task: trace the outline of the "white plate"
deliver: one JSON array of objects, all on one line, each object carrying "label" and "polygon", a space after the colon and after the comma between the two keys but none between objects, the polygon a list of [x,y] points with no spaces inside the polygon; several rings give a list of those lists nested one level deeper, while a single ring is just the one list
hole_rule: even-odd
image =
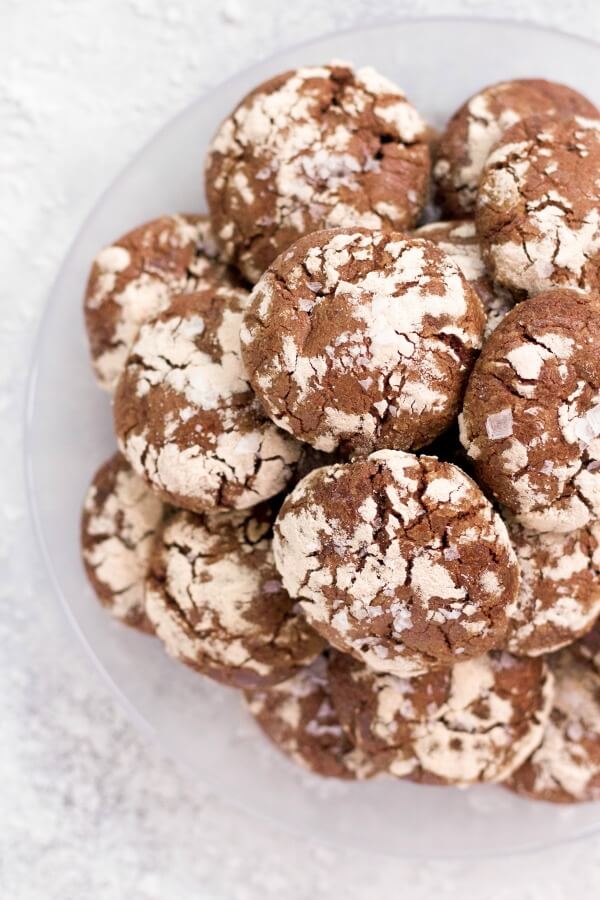
[{"label": "white plate", "polygon": [[297,770],[268,746],[248,719],[235,692],[220,687],[168,659],[157,641],[137,634],[111,620],[95,602],[80,565],[78,539],[80,504],[92,472],[114,449],[109,402],[94,384],[88,359],[80,304],[90,260],[101,246],[133,226],[166,211],[203,209],[202,162],[208,141],[221,120],[250,88],[269,76],[293,66],[342,58],[361,65],[372,64],[399,83],[430,121],[439,126],[468,95],[485,84],[509,77],[543,76],[568,83],[600,103],[597,81],[600,56],[597,45],[541,29],[487,21],[431,19],[379,25],[320,39],[252,67],[200,99],[167,124],[111,185],[83,226],[67,256],[52,291],[40,329],[31,375],[27,414],[26,460],[32,509],[39,539],[53,582],[75,628],[104,675],[140,725],[155,735],[170,754],[188,767],[194,778],[207,784],[230,801],[315,839],[398,856],[449,857],[503,853],[569,840],[592,831],[600,826],[600,804],[564,808],[525,801],[498,787],[483,787],[466,791],[417,786],[389,780],[353,785],[330,783]]}]

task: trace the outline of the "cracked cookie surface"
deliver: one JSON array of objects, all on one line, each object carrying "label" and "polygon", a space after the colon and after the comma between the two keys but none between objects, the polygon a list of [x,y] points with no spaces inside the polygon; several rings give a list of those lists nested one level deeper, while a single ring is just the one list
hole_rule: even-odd
[{"label": "cracked cookie surface", "polygon": [[451,257],[469,283],[473,287],[482,303],[486,317],[484,340],[488,337],[515,303],[511,293],[506,289],[494,284],[487,273],[481,253],[474,221],[470,219],[463,219],[445,222],[433,222],[414,231],[415,236],[431,241]]},{"label": "cracked cookie surface", "polygon": [[508,128],[532,114],[551,114],[557,116],[582,115],[592,117],[599,115],[597,108],[581,94],[566,86],[540,79],[516,79],[495,84],[485,88],[466,101],[452,116],[441,138],[437,149],[434,173],[439,199],[449,216],[456,219],[473,212],[480,175],[489,153]]},{"label": "cracked cookie surface", "polygon": [[164,506],[161,500],[151,492],[142,478],[136,474],[120,454],[116,452],[96,473],[85,497],[81,525],[81,542],[82,556],[88,578],[100,602],[118,619],[143,631],[152,632],[154,628],[144,612],[144,581],[148,571],[153,543],[164,516]]},{"label": "cracked cookie surface", "polygon": [[503,780],[520,766],[540,743],[552,703],[553,679],[544,661],[516,657],[504,651],[494,651],[474,659],[458,663],[452,668],[412,678],[402,678],[373,671],[349,657],[335,654],[330,665],[331,691],[335,709],[350,738],[372,761],[373,765],[396,776],[427,783],[462,785]]},{"label": "cracked cookie surface", "polygon": [[284,73],[255,88],[223,123],[210,145],[206,166],[206,191],[215,233],[227,261],[234,263],[251,282],[255,282],[276,256],[300,237],[321,228],[356,226],[399,229],[413,226],[425,204],[430,170],[429,137],[426,125],[398,87],[371,68],[355,70],[343,63],[324,66],[306,67]]},{"label": "cracked cookie surface", "polygon": [[379,448],[416,449],[426,445],[450,426],[457,413],[466,380],[481,343],[484,319],[481,303],[454,262],[431,242],[391,232],[337,229],[318,232],[301,239],[271,265],[254,288],[243,320],[242,351],[251,381],[269,416],[282,428],[323,451],[366,452]]},{"label": "cracked cookie surface", "polygon": [[600,614],[600,522],[593,523],[587,527],[566,534],[554,533],[541,534],[523,529],[514,522],[508,522],[509,534],[518,559],[521,575],[519,594],[509,613],[508,649],[515,654],[535,656],[555,651],[571,643],[590,630]]},{"label": "cracked cookie surface", "polygon": [[509,129],[488,158],[482,173],[477,197],[476,224],[485,262],[493,279],[511,289],[525,291],[530,295],[555,287],[566,287],[597,290],[600,286],[600,184],[598,177],[600,162],[600,119],[571,118],[557,119],[550,116],[532,116]]},{"label": "cracked cookie surface", "polygon": [[521,794],[535,799],[561,803],[581,802],[600,799],[600,675],[591,664],[578,659],[570,647],[547,658],[555,679],[555,691],[552,709],[541,743],[531,756],[507,781],[507,786]]},{"label": "cracked cookie surface", "polygon": [[158,493],[176,506],[199,512],[216,508],[245,509],[279,493],[292,477],[294,466],[300,456],[300,445],[265,418],[250,386],[240,353],[240,328],[247,292],[221,286],[210,291],[176,297],[167,311],[141,327],[114,397],[115,425],[120,448],[136,471],[143,475]]},{"label": "cracked cookie surface", "polygon": [[341,726],[336,712],[332,706],[327,657],[323,655],[290,679],[264,691],[246,693],[247,706],[263,731],[278,748],[295,762],[318,775],[348,780],[369,778],[378,773],[369,757],[354,746]]},{"label": "cracked cookie surface", "polygon": [[172,297],[179,293],[209,290],[221,283],[234,283],[233,271],[217,260],[217,249],[207,217],[181,214],[164,216],[146,223],[124,235],[111,245],[103,248],[94,260],[88,281],[84,302],[85,319],[91,355],[97,380],[101,387],[112,392],[124,367],[130,349],[142,324],[167,308]]},{"label": "cracked cookie surface", "polygon": [[474,465],[477,477],[515,516],[523,526],[538,531],[570,532],[600,518],[600,298],[577,291],[562,290],[541,293],[512,309],[486,343],[469,380],[460,421],[461,440]]},{"label": "cracked cookie surface", "polygon": [[517,563],[505,526],[474,482],[457,467],[428,456],[417,457],[400,451],[380,451],[362,460],[320,468],[305,478],[285,500],[275,525],[274,550],[276,563],[288,592],[298,599],[310,623],[335,647],[356,657],[375,670],[410,677],[448,666],[502,645],[507,631],[507,607],[516,598],[519,576]]},{"label": "cracked cookie surface", "polygon": [[298,668],[311,662],[322,650],[324,643],[308,625],[285,590],[275,568],[271,545],[272,527],[275,511],[269,503],[248,511],[201,516],[180,510],[169,520],[155,546],[146,587],[146,605],[147,613],[169,654],[215,680],[239,688],[261,687],[289,678]]}]

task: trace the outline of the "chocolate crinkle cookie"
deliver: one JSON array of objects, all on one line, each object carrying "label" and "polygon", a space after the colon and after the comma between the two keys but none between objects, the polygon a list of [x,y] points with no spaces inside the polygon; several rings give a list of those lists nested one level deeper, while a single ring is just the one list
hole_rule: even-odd
[{"label": "chocolate crinkle cookie", "polygon": [[148,571],[153,541],[164,517],[164,506],[161,500],[151,492],[141,477],[134,472],[122,456],[116,452],[96,473],[85,498],[81,524],[81,544],[83,561],[88,578],[98,598],[114,617],[140,630],[151,632],[153,628],[145,613],[144,600],[144,581]]},{"label": "chocolate crinkle cookie", "polygon": [[174,299],[169,309],[141,327],[115,394],[114,410],[116,430],[121,449],[132,465],[162,497],[177,506],[197,511],[247,508],[279,493],[291,479],[301,446],[265,418],[252,390],[242,362],[240,348],[240,327],[247,296],[243,291],[222,287],[199,294],[182,295]]},{"label": "chocolate crinkle cookie", "polygon": [[486,271],[482,257],[474,221],[469,219],[431,223],[420,228],[414,232],[415,236],[431,241],[451,257],[469,283],[473,287],[482,303],[486,316],[484,338],[487,338],[514,304],[514,297],[508,290],[493,283]]},{"label": "chocolate crinkle cookie", "polygon": [[350,738],[378,769],[419,782],[466,785],[478,782],[501,781],[517,769],[540,743],[550,711],[553,694],[553,678],[542,660],[521,659],[505,652],[496,651],[457,664],[452,668],[414,678],[402,678],[373,671],[348,657],[336,653],[330,666],[330,682],[334,708]]},{"label": "chocolate crinkle cookie", "polygon": [[212,222],[225,259],[236,264],[247,279],[254,283],[275,257],[299,237],[321,228],[363,226],[371,228],[405,228],[414,225],[426,201],[430,171],[429,132],[420,116],[398,87],[371,68],[355,70],[345,63],[306,67],[279,75],[254,89],[222,124],[210,146],[206,166],[206,190]]},{"label": "chocolate crinkle cookie", "polygon": [[493,279],[509,288],[534,294],[555,287],[567,287],[597,290],[600,286],[600,185],[598,178],[600,163],[600,119],[569,118],[560,120],[549,116],[532,116],[509,129],[488,159],[482,174],[477,198],[476,223],[485,260]]},{"label": "chocolate crinkle cookie", "polygon": [[473,212],[480,175],[489,153],[509,127],[532,114],[551,114],[557,117],[577,115],[595,117],[600,113],[590,101],[574,90],[563,85],[539,79],[516,79],[486,87],[468,100],[453,114],[439,142],[434,169],[434,176],[437,186],[438,198],[450,217],[458,218]]},{"label": "chocolate crinkle cookie", "polygon": [[250,692],[246,694],[248,708],[262,730],[275,745],[295,762],[318,775],[348,780],[369,778],[379,772],[367,755],[355,747],[341,726],[336,712],[332,705],[327,656],[323,655],[291,678],[267,690]]},{"label": "chocolate crinkle cookie", "polygon": [[572,803],[600,799],[600,675],[592,665],[580,659],[570,648],[548,658],[555,679],[555,695],[551,713],[545,728],[542,742],[529,758],[514,774],[507,783],[510,788],[533,799],[561,803]]},{"label": "chocolate crinkle cookie", "polygon": [[533,530],[567,532],[585,526],[600,517],[600,298],[580,292],[565,290],[542,293],[512,309],[486,343],[472,373],[466,393],[461,421],[461,440],[473,462],[478,479],[513,513],[522,525]]},{"label": "chocolate crinkle cookie", "polygon": [[175,293],[209,290],[221,283],[233,283],[235,279],[231,270],[217,260],[217,250],[207,217],[181,214],[164,216],[140,226],[101,250],[94,260],[87,285],[84,303],[86,325],[91,355],[98,383],[106,390],[113,391],[126,362],[127,356],[142,323],[166,309]]},{"label": "chocolate crinkle cookie", "polygon": [[523,529],[514,522],[509,522],[509,533],[520,565],[521,581],[519,593],[509,615],[508,649],[514,653],[535,656],[557,650],[571,643],[591,629],[600,614],[600,521],[567,534],[547,533],[541,534]]},{"label": "chocolate crinkle cookie", "polygon": [[262,687],[289,678],[298,668],[311,662],[323,649],[323,642],[309,626],[286,592],[274,566],[271,544],[272,527],[275,511],[268,503],[248,511],[201,516],[183,511],[176,512],[166,525],[155,547],[146,588],[147,613],[169,654],[193,668],[225,684],[240,688]]},{"label": "chocolate crinkle cookie", "polygon": [[375,670],[405,676],[419,675],[481,654],[502,644],[507,630],[507,607],[515,600],[519,579],[518,566],[504,524],[474,482],[457,467],[426,456],[418,457],[399,451],[380,451],[364,459],[317,469],[303,480],[285,500],[275,525],[274,548],[276,563],[288,592],[298,599],[310,623],[337,649],[350,653]]},{"label": "chocolate crinkle cookie", "polygon": [[457,413],[465,384],[481,343],[485,317],[479,299],[451,259],[431,242],[391,232],[337,229],[318,232],[301,239],[275,261],[255,287],[243,320],[242,351],[251,382],[269,416],[282,428],[321,450],[366,453],[379,448],[416,449],[426,445],[450,426]]}]

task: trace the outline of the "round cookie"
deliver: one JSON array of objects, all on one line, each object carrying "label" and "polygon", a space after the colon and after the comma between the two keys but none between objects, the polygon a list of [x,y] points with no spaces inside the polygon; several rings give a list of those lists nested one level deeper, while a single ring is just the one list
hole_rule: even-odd
[{"label": "round cookie", "polygon": [[428,444],[451,424],[456,415],[468,374],[481,344],[484,320],[480,301],[450,258],[431,242],[390,232],[339,229],[317,232],[298,241],[272,264],[255,287],[245,315],[241,338],[243,357],[253,386],[269,416],[282,428],[320,450],[365,453],[377,448],[416,449]]},{"label": "round cookie", "polygon": [[571,803],[600,799],[600,674],[588,663],[581,661],[569,647],[549,659],[555,679],[555,695],[550,717],[546,725],[542,742],[532,755],[513,775],[507,783],[510,788],[533,799],[559,803]]},{"label": "round cookie", "polygon": [[120,454],[116,453],[96,472],[86,495],[81,520],[81,551],[87,576],[99,600],[115,618],[143,631],[152,632],[153,628],[145,613],[144,602],[144,581],[149,568],[151,551],[156,533],[163,519],[164,507],[160,499],[149,490],[145,483],[132,469]]},{"label": "round cookie", "polygon": [[493,283],[486,271],[480,249],[474,221],[469,219],[455,221],[433,222],[414,231],[415,236],[431,241],[438,246],[454,260],[469,283],[477,293],[482,303],[486,316],[486,324],[484,332],[484,340],[488,337],[514,304],[514,299],[509,291]]},{"label": "round cookie", "polygon": [[599,114],[597,108],[579,93],[563,85],[539,79],[516,79],[488,86],[467,100],[453,115],[439,141],[434,168],[438,197],[450,218],[459,218],[473,211],[481,171],[491,150],[508,128],[524,118],[534,114],[551,114],[557,116],[583,115],[593,117]]},{"label": "round cookie", "polygon": [[285,500],[276,522],[273,546],[276,564],[288,593],[298,598],[309,622],[336,648],[355,656],[376,671],[411,677],[480,655],[504,642],[507,626],[507,608],[516,598],[519,576],[517,563],[504,524],[474,482],[457,467],[428,456],[418,457],[399,451],[378,451],[367,458],[317,469],[302,481]]},{"label": "round cookie", "polygon": [[521,583],[518,596],[509,613],[508,649],[515,654],[533,656],[555,651],[571,643],[591,629],[600,612],[600,521],[568,534],[547,533],[541,534],[523,529],[514,522],[509,524],[509,532],[521,570]]},{"label": "round cookie", "polygon": [[334,63],[326,66],[305,67],[283,73],[256,87],[222,124],[210,145],[206,165],[206,192],[213,225],[225,259],[235,264],[250,281],[255,283],[267,266],[297,238],[321,228],[363,226],[371,228],[407,228],[415,224],[427,199],[430,165],[428,128],[400,89],[370,67],[354,71],[349,65]]},{"label": "round cookie", "polygon": [[372,761],[375,766],[394,775],[425,783],[468,785],[473,783],[503,780],[522,764],[541,741],[552,703],[553,680],[544,661],[518,658],[506,652],[495,651],[477,658],[457,663],[453,668],[408,679],[375,672],[348,657],[337,654],[330,665],[331,692],[335,709],[350,738]]},{"label": "round cookie", "polygon": [[247,295],[243,291],[222,287],[209,291],[175,297],[169,309],[141,327],[118,386],[114,403],[115,426],[120,448],[131,464],[163,498],[177,506],[197,511],[247,508],[279,493],[292,477],[294,465],[300,457],[300,446],[266,419],[250,387],[240,353],[240,328]]},{"label": "round cookie", "polygon": [[318,775],[348,780],[369,778],[376,774],[377,770],[366,755],[355,748],[342,728],[331,702],[327,658],[321,655],[310,666],[303,669],[290,679],[267,690],[245,694],[248,708],[262,730],[279,749],[297,763]]},{"label": "round cookie", "polygon": [[100,251],[93,262],[84,299],[85,319],[91,355],[97,380],[101,387],[112,392],[125,365],[127,356],[142,323],[166,309],[174,294],[211,289],[222,282],[231,283],[232,275],[225,265],[217,261],[217,250],[207,217],[188,215],[166,215],[139,226]]},{"label": "round cookie", "polygon": [[538,531],[569,532],[600,518],[600,298],[579,292],[563,290],[546,292],[518,305],[507,315],[487,341],[471,375],[460,420],[461,441],[473,461],[478,481],[512,512],[523,526]]},{"label": "round cookie", "polygon": [[509,289],[525,291],[530,295],[556,287],[566,287],[596,290],[600,287],[600,187],[598,181],[600,162],[600,119],[569,118],[557,119],[547,116],[532,116],[509,129],[488,159],[482,173],[476,204],[476,224],[484,259],[492,278]]},{"label": "round cookie", "polygon": [[163,641],[168,653],[198,671],[222,683],[239,688],[253,688],[274,684],[289,677],[299,668],[312,661],[322,650],[323,642],[307,624],[284,589],[274,565],[271,543],[272,527],[275,511],[270,504],[263,504],[249,511],[200,516],[183,510],[175,513],[166,525],[155,547],[146,588],[146,610],[158,637]]}]

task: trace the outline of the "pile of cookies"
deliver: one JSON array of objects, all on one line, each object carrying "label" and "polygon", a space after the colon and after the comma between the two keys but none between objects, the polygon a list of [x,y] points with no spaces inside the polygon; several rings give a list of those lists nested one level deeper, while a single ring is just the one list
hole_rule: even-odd
[{"label": "pile of cookies", "polygon": [[170,654],[202,674],[242,691],[248,708],[266,735],[287,755],[320,775],[357,780],[385,774],[436,785],[498,782],[536,799],[569,802],[600,798],[600,496],[600,111],[568,87],[539,80],[516,80],[485,88],[454,113],[441,137],[428,126],[398,87],[375,71],[338,63],[289,71],[255,88],[224,121],[211,143],[205,168],[209,216],[170,214],[136,228],[97,254],[85,294],[85,317],[97,382],[112,395],[119,452],[96,473],[85,501],[81,531],[84,565],[99,599],[119,620],[156,635]]}]

